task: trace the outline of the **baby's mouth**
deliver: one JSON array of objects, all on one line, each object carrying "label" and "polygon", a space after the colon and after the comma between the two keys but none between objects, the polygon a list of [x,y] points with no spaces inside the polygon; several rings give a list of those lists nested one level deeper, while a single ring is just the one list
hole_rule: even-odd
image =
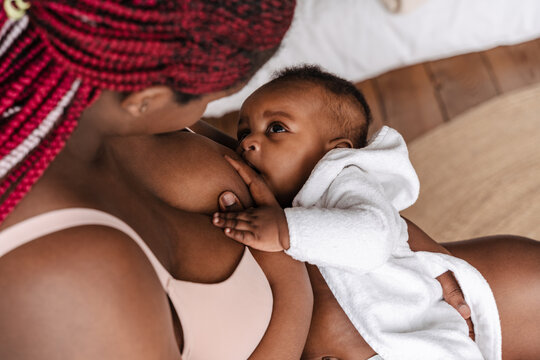
[{"label": "baby's mouth", "polygon": [[244,157],[244,160],[250,168],[252,168],[257,174],[261,175],[261,172],[251,163],[246,159]]}]

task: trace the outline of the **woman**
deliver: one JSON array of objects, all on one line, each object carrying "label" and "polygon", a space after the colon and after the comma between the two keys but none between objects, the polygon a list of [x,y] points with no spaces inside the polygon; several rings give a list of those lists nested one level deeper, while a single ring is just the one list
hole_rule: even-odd
[{"label": "woman", "polygon": [[[0,311],[0,358],[112,358],[148,359],[231,358],[299,358],[305,340],[311,313],[311,294],[305,267],[278,254],[267,255],[249,251],[225,238],[211,225],[209,215],[216,210],[218,194],[231,189],[247,207],[251,202],[246,187],[221,157],[231,151],[203,137],[178,131],[198,120],[207,102],[235,90],[274,51],[292,16],[292,4],[275,9],[276,2],[240,6],[233,2],[170,2],[138,1],[132,6],[117,2],[98,2],[86,0],[74,7],[66,1],[34,1],[28,13],[30,22],[8,23],[2,18],[2,133],[2,164],[7,170],[2,176],[2,233],[0,265]],[[49,136],[33,149],[33,129],[55,117],[58,122]],[[79,126],[62,148],[62,144],[77,122]],[[320,329],[315,322],[311,333]],[[250,292],[240,285],[250,284]],[[59,19],[71,26],[65,29]],[[47,171],[32,185],[46,167]]]},{"label": "woman", "polygon": [[[247,200],[248,193],[232,170],[222,163],[222,155],[231,151],[199,136],[174,132],[196,123],[208,102],[236,90],[274,52],[292,20],[294,1],[81,1],[76,3],[60,1],[33,1],[27,15],[18,21],[8,20],[2,11],[0,59],[2,132],[2,181],[0,261],[0,334],[0,358],[177,359],[299,358],[306,337],[311,313],[312,296],[305,267],[282,256],[272,256],[244,250],[212,229],[207,213],[217,210],[215,199],[221,190],[231,189]],[[177,189],[163,188],[163,175],[175,180]],[[251,285],[250,291],[236,291],[239,285]],[[292,281],[282,281],[283,274],[292,275]],[[64,142],[77,123],[78,129]]]}]

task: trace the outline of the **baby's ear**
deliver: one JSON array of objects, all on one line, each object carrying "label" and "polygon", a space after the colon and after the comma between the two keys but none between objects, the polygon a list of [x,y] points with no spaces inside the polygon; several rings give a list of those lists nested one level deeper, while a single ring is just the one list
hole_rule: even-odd
[{"label": "baby's ear", "polygon": [[354,148],[353,144],[351,140],[347,138],[339,138],[331,140],[328,144],[328,150],[339,148]]}]

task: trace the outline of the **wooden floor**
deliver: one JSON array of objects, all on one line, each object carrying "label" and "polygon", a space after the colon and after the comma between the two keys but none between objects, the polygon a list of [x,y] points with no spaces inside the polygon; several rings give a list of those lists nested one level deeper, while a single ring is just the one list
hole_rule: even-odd
[{"label": "wooden floor", "polygon": [[[455,117],[461,113],[483,102],[501,94],[536,83],[540,81],[540,38],[521,44],[496,48],[486,51],[467,54],[441,60],[428,62],[395,70],[357,84],[364,93],[372,109],[374,116],[374,129],[386,124],[399,130],[408,142],[429,130]],[[208,119],[210,123],[234,136],[236,129],[236,112],[217,119]]]},{"label": "wooden floor", "polygon": [[467,110],[498,95],[539,82],[540,82],[540,38],[532,41],[512,46],[494,48],[487,51],[462,55],[446,59],[424,63],[396,70],[358,84],[365,94],[372,108],[376,124],[385,124],[393,127],[402,133],[406,140],[410,141],[427,131],[453,118]]}]

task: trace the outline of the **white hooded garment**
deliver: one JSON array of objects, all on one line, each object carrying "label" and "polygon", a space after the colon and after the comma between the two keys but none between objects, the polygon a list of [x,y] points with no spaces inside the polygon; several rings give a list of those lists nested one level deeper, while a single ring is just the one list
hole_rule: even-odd
[{"label": "white hooded garment", "polygon": [[[418,179],[409,159],[406,145],[399,132],[384,126],[363,149],[334,149],[327,153],[319,162],[294,200],[292,208],[285,209],[290,235],[290,247],[286,252],[294,258],[317,266],[337,300],[357,330],[374,350],[386,360],[427,359],[501,359],[501,331],[497,308],[489,285],[478,271],[463,260],[443,254],[411,251],[408,242],[407,225],[398,213],[416,202],[419,191]],[[441,285],[435,278],[447,270],[453,271],[463,291],[472,313],[476,342],[469,338],[467,324],[458,312],[443,300]]]}]

